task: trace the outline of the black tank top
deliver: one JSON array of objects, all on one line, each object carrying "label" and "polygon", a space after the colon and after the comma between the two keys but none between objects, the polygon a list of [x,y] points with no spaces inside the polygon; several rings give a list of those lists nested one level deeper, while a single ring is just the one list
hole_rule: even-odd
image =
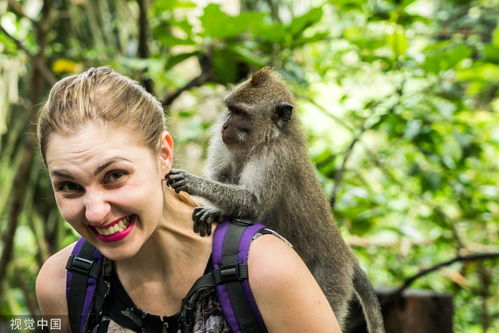
[{"label": "black tank top", "polygon": [[[122,285],[114,268],[111,275],[106,279],[110,284],[109,292],[105,299],[102,309],[102,313],[96,320],[92,333],[102,333],[115,332],[128,333],[132,332],[151,333],[185,333],[180,330],[180,318],[179,314],[163,317],[156,315],[147,313],[136,306]],[[192,327],[188,333],[233,333],[224,317],[223,313],[214,288],[202,292],[198,295],[196,303],[191,313]],[[264,234],[273,234],[289,244],[282,236],[268,229],[254,236],[253,240]],[[205,274],[213,270],[211,256],[205,269]]]},{"label": "black tank top", "polygon": [[[100,322],[95,328],[93,332],[97,333],[104,332],[136,332],[159,333],[165,332],[170,333],[180,333],[179,320],[179,313],[171,316],[161,316],[148,313],[137,307],[126,291],[113,266],[113,271],[108,280],[110,284],[109,293],[106,298],[103,307],[102,316]],[[212,263],[211,257],[205,269],[205,274],[212,270]]]}]

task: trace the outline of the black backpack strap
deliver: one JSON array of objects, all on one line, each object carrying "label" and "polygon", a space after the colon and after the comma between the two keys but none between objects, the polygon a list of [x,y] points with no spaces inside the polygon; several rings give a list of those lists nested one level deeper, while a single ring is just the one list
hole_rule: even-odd
[{"label": "black backpack strap", "polygon": [[[232,330],[236,333],[256,333],[267,332],[266,328],[250,288],[247,276],[247,263],[249,248],[254,237],[254,235],[266,228],[263,225],[245,220],[235,219],[234,220],[226,221],[218,225],[215,231],[213,241],[213,262],[215,270],[220,269],[227,282],[215,285],[217,296],[223,311],[224,316]],[[240,274],[245,271],[246,277],[241,279]]]},{"label": "black backpack strap", "polygon": [[191,306],[195,301],[197,296],[201,291],[212,288],[219,284],[234,281],[240,281],[248,278],[248,269],[246,264],[236,264],[233,269],[220,268],[209,272],[199,278],[196,281],[184,299],[184,304]]},{"label": "black backpack strap", "polygon": [[91,312],[93,311],[96,299],[96,294],[103,294],[107,293],[103,279],[99,279],[104,258],[100,252],[92,245],[83,238],[80,238],[73,249],[71,256],[69,257],[66,265],[67,273],[67,278],[66,293],[70,325],[73,333],[82,332],[86,331]]},{"label": "black backpack strap", "polygon": [[266,333],[267,331],[249,286],[247,261],[249,246],[255,234],[260,233],[266,233],[263,225],[241,220],[232,220],[231,222],[226,221],[218,225],[214,234],[212,256],[214,270],[204,275],[197,280],[183,301],[182,309],[180,317],[186,332],[192,329],[191,315],[198,296],[203,290],[215,288],[225,318],[229,326],[234,333]]}]

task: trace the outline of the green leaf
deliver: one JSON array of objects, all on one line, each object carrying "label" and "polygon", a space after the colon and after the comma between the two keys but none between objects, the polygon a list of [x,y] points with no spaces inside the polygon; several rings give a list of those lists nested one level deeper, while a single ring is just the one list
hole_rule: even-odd
[{"label": "green leaf", "polygon": [[196,50],[191,52],[177,54],[172,56],[168,57],[165,65],[165,70],[167,70],[173,67],[183,61],[193,56],[200,54],[200,51]]},{"label": "green leaf", "polygon": [[463,60],[469,57],[472,53],[472,51],[470,47],[466,45],[462,44],[456,46],[446,53],[447,64],[449,69],[454,67]]},{"label": "green leaf", "polygon": [[463,69],[459,69],[456,74],[456,78],[461,81],[472,80],[476,80],[486,82],[499,82],[499,66],[491,63],[475,63],[472,67]]},{"label": "green leaf", "polygon": [[405,35],[405,31],[400,27],[396,27],[393,32],[389,35],[388,36],[387,41],[388,39],[388,44],[390,47],[393,53],[397,56],[401,56],[406,55],[408,44],[407,39]]},{"label": "green leaf", "polygon": [[244,47],[240,45],[230,45],[228,49],[228,51],[229,51],[233,54],[234,58],[246,63],[253,65],[257,67],[261,67],[265,65],[266,63],[266,59],[261,56],[254,52],[256,51]]},{"label": "green leaf", "polygon": [[323,13],[321,7],[312,8],[312,9],[303,15],[295,18],[292,20],[289,26],[289,31],[293,37],[301,33],[308,28],[313,25],[320,21]]},{"label": "green leaf", "polygon": [[485,45],[484,48],[483,52],[484,56],[484,59],[486,62],[490,62],[499,65],[499,46],[491,45]]},{"label": "green leaf", "polygon": [[233,35],[233,36],[237,35],[239,31],[233,32],[231,28],[231,20],[230,16],[221,10],[219,5],[211,4],[205,8],[204,13],[200,20],[204,29],[204,33],[209,36],[222,39]]},{"label": "green leaf", "polygon": [[222,83],[230,83],[235,81],[237,77],[237,64],[235,60],[229,53],[225,52],[218,52],[213,55],[213,59],[214,73],[218,80]]},{"label": "green leaf", "polygon": [[196,8],[197,6],[194,2],[190,1],[171,0],[168,0],[164,1],[155,1],[152,3],[150,8],[152,12],[156,15],[160,15],[161,13],[166,12],[172,11],[177,8]]},{"label": "green leaf", "polygon": [[366,1],[364,0],[333,0],[329,1],[329,3],[334,6],[346,11],[351,10],[361,10],[366,3]]},{"label": "green leaf", "polygon": [[165,34],[156,39],[163,45],[169,47],[180,45],[196,45],[196,43],[192,40],[188,38],[183,39],[168,35]]},{"label": "green leaf", "polygon": [[452,69],[458,65],[461,61],[469,57],[473,53],[470,47],[462,44],[454,46],[449,47],[444,44],[444,46],[439,46],[429,49],[426,55],[425,60],[423,64],[424,69],[431,73],[437,73],[448,70]]},{"label": "green leaf", "polygon": [[191,36],[193,35],[193,25],[186,19],[182,19],[184,20],[176,20],[172,22],[172,25],[181,29],[186,35]]},{"label": "green leaf", "polygon": [[263,24],[255,27],[253,31],[257,38],[266,41],[273,43],[280,44],[284,43],[285,39],[287,33],[285,25],[279,22],[276,22],[271,24]]},{"label": "green leaf", "polygon": [[492,45],[499,47],[499,23],[494,30],[492,34]]},{"label": "green leaf", "polygon": [[441,177],[436,173],[432,171],[426,171],[421,174],[420,179],[421,188],[423,192],[429,191],[434,192],[441,188]]},{"label": "green leaf", "polygon": [[211,4],[205,8],[203,16],[201,18],[201,22],[204,29],[204,34],[213,38],[224,39],[237,36],[244,32],[248,32],[255,28],[252,27],[262,24],[265,14],[254,12],[245,12],[237,16],[231,16],[221,10],[219,5]]},{"label": "green leaf", "polygon": [[363,218],[359,216],[355,216],[352,220],[351,229],[353,234],[355,235],[359,235],[359,236],[367,234],[371,229],[373,227],[373,223],[368,219]]},{"label": "green leaf", "polygon": [[322,32],[318,32],[311,36],[307,37],[300,37],[297,39],[292,41],[290,47],[294,48],[299,47],[303,45],[312,43],[320,41],[322,41],[328,37],[329,36],[329,32],[325,31],[320,31]]}]

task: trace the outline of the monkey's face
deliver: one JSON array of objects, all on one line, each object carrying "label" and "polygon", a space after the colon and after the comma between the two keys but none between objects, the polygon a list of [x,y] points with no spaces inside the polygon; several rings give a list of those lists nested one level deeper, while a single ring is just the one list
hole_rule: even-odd
[{"label": "monkey's face", "polygon": [[253,74],[251,78],[238,85],[224,100],[228,110],[228,114],[222,126],[221,133],[222,139],[227,148],[246,152],[256,147],[260,147],[280,137],[282,133],[288,131],[293,112],[293,98],[280,76],[269,68],[265,67]]},{"label": "monkey's face", "polygon": [[293,106],[286,102],[280,102],[273,106],[269,101],[270,107],[266,107],[262,105],[255,104],[251,106],[244,104],[237,104],[227,103],[228,114],[221,130],[221,136],[224,143],[229,149],[241,149],[246,151],[248,149],[262,146],[269,142],[278,138],[286,128],[292,117]]},{"label": "monkey's face", "polygon": [[253,125],[254,120],[251,114],[240,105],[228,105],[228,115],[221,129],[222,133],[222,139],[224,143],[228,146],[241,146],[250,139],[252,133]]}]

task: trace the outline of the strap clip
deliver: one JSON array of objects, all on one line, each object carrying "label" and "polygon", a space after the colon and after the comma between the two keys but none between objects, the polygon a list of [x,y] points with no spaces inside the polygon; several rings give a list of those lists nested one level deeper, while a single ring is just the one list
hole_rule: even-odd
[{"label": "strap clip", "polygon": [[95,261],[83,258],[73,255],[72,254],[69,258],[65,268],[71,272],[74,272],[89,276],[94,278],[98,278],[100,271],[100,266],[94,266]]},{"label": "strap clip", "polygon": [[243,280],[248,278],[248,268],[246,264],[235,263],[237,264],[222,267],[217,270],[218,273],[215,276],[216,285],[217,284]]}]

